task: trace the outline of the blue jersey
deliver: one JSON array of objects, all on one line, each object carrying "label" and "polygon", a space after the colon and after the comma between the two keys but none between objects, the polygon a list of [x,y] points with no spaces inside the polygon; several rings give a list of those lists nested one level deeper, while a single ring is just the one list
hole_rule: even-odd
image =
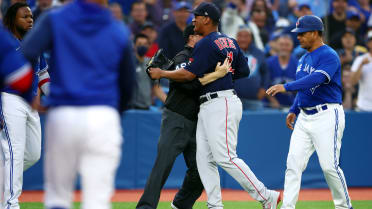
[{"label": "blue jersey", "polygon": [[19,52],[15,50],[17,47],[17,43],[14,39],[3,27],[0,22],[0,87],[5,87],[3,86],[9,85],[18,80],[28,72],[31,68],[30,66],[23,56]]},{"label": "blue jersey", "polygon": [[[320,104],[329,103],[342,103],[342,96],[341,73],[341,65],[339,57],[335,51],[331,47],[324,45],[315,50],[302,56],[299,62],[296,72],[296,80],[302,79],[313,74],[319,73],[326,77],[325,82],[321,83],[310,88],[304,89],[299,90],[294,104],[291,109],[295,107],[313,107]],[[296,82],[292,82],[285,85],[285,87],[287,90],[289,85]]]},{"label": "blue jersey", "polygon": [[43,52],[50,50],[51,54],[49,65],[50,83],[50,94],[47,100],[51,106],[80,106],[103,105],[122,108],[128,103],[134,83],[134,75],[133,51],[130,39],[130,31],[121,23],[113,18],[109,10],[99,5],[82,0],[76,0],[65,6],[53,10],[41,16],[33,29],[26,36],[23,42],[23,52],[26,58],[30,60],[34,63],[37,56]]},{"label": "blue jersey", "polygon": [[[46,71],[48,68],[48,66],[45,59],[43,55],[37,59],[37,61],[32,65],[35,74],[33,79],[31,89],[32,87],[32,95],[33,97],[37,95],[38,81],[38,75],[42,72]],[[20,92],[16,91],[18,90],[13,90],[13,89],[9,87],[6,87],[1,91],[13,94],[17,94],[20,95]],[[21,44],[22,43],[18,40],[14,38],[13,37],[15,44],[16,42],[15,48],[12,50],[20,52]]]},{"label": "blue jersey", "polygon": [[214,72],[218,61],[219,62],[223,63],[227,56],[232,62],[232,72],[227,74],[223,77],[202,87],[201,91],[201,95],[205,94],[209,92],[214,92],[223,90],[234,89],[233,80],[236,79],[250,75],[249,74],[249,69],[246,58],[243,53],[234,39],[230,38],[225,35],[218,32],[212,32],[199,41],[195,46],[193,51],[191,60],[191,64],[185,67],[189,71],[194,74],[199,78],[204,76],[204,74]]}]

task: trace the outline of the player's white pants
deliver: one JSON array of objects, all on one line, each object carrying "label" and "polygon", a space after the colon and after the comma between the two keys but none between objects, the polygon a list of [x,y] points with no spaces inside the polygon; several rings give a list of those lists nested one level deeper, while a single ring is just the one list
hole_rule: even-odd
[{"label": "player's white pants", "polygon": [[261,202],[265,202],[269,198],[270,194],[269,190],[258,180],[254,174],[243,160],[239,159],[236,153],[237,137],[239,125],[242,115],[242,104],[239,98],[234,94],[229,96],[216,98],[201,104],[198,119],[196,138],[197,142],[197,163],[199,174],[208,197],[207,203],[209,208],[219,209],[223,208],[221,195],[220,178],[217,166],[218,165],[231,175],[253,198]]},{"label": "player's white pants", "polygon": [[351,208],[351,204],[343,172],[339,166],[339,158],[341,146],[341,141],[345,125],[345,117],[343,107],[338,104],[327,104],[328,109],[313,115],[307,115],[301,111],[296,122],[291,138],[289,151],[287,159],[287,167],[285,175],[284,195],[282,209],[294,209],[297,201],[301,183],[301,177],[310,157],[315,150],[318,156],[320,165],[322,169],[327,183],[331,191],[336,209],[347,209]]},{"label": "player's white pants", "polygon": [[18,199],[22,191],[23,177],[23,172],[32,166],[39,160],[41,152],[41,132],[40,121],[38,113],[31,108],[21,97],[13,94],[1,93],[2,108],[1,111],[1,119],[5,122],[1,131],[0,138],[5,160],[4,171],[4,203],[1,208],[7,209],[10,208],[19,209]]},{"label": "player's white pants", "polygon": [[51,109],[47,115],[46,131],[45,178],[45,208],[61,208],[68,209],[72,207],[73,194],[78,173],[81,177],[83,209],[108,209],[112,207],[110,201],[114,191],[114,179],[121,154],[122,134],[119,114],[116,109],[106,106],[89,106],[75,107],[65,106]]}]

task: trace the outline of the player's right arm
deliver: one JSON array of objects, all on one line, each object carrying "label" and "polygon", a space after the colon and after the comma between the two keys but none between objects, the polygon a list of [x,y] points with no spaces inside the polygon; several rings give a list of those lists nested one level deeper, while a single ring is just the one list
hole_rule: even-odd
[{"label": "player's right arm", "polygon": [[[15,50],[16,45],[10,34],[5,31],[0,24],[0,75],[3,81],[3,84],[10,86],[13,89],[18,91],[22,93],[26,93],[30,88],[32,83],[33,75],[33,71],[30,65],[19,52]],[[26,100],[30,101],[31,98],[28,98],[29,94],[21,94]]]}]

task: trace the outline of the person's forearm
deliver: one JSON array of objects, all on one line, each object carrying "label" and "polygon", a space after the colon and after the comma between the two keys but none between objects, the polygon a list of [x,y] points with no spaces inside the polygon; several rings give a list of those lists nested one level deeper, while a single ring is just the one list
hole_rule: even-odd
[{"label": "person's forearm", "polygon": [[204,86],[205,85],[210,83],[222,77],[223,77],[220,72],[215,72],[217,71],[210,73],[206,74],[201,78],[199,78],[200,83]]},{"label": "person's forearm", "polygon": [[178,82],[182,82],[189,81],[193,80],[196,76],[192,73],[182,68],[177,70],[171,71],[161,71],[161,77],[170,79]]},{"label": "person's forearm", "polygon": [[358,71],[352,72],[351,81],[352,85],[356,85],[359,81],[361,77],[362,71],[362,65],[363,67],[362,63],[357,70]]},{"label": "person's forearm", "polygon": [[324,74],[317,72],[315,72],[298,80],[294,81],[284,84],[284,87],[286,91],[296,91],[309,89],[314,87],[323,83],[327,80],[327,78]]}]

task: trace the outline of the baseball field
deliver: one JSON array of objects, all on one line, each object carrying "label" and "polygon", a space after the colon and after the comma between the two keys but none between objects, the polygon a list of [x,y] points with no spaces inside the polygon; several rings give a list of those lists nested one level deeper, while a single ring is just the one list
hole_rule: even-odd
[{"label": "baseball field", "polygon": [[[302,189],[299,196],[299,201],[297,204],[296,209],[330,209],[334,208],[330,191],[327,189]],[[259,203],[253,200],[246,192],[239,190],[223,190],[222,195],[223,196],[225,209],[261,209],[262,207]],[[117,190],[112,200],[113,202],[113,209],[134,209],[139,198],[143,191],[141,190]],[[372,209],[372,188],[350,188],[349,191],[353,206],[354,209]],[[43,192],[39,191],[25,191],[21,196],[20,200],[22,209],[43,209],[42,198],[43,200]],[[177,190],[164,190],[161,195],[160,201],[158,209],[170,209],[170,202]],[[195,205],[193,209],[207,209],[206,204],[206,196],[204,192]],[[81,198],[80,192],[76,192],[75,198],[74,209],[79,209]]]}]

